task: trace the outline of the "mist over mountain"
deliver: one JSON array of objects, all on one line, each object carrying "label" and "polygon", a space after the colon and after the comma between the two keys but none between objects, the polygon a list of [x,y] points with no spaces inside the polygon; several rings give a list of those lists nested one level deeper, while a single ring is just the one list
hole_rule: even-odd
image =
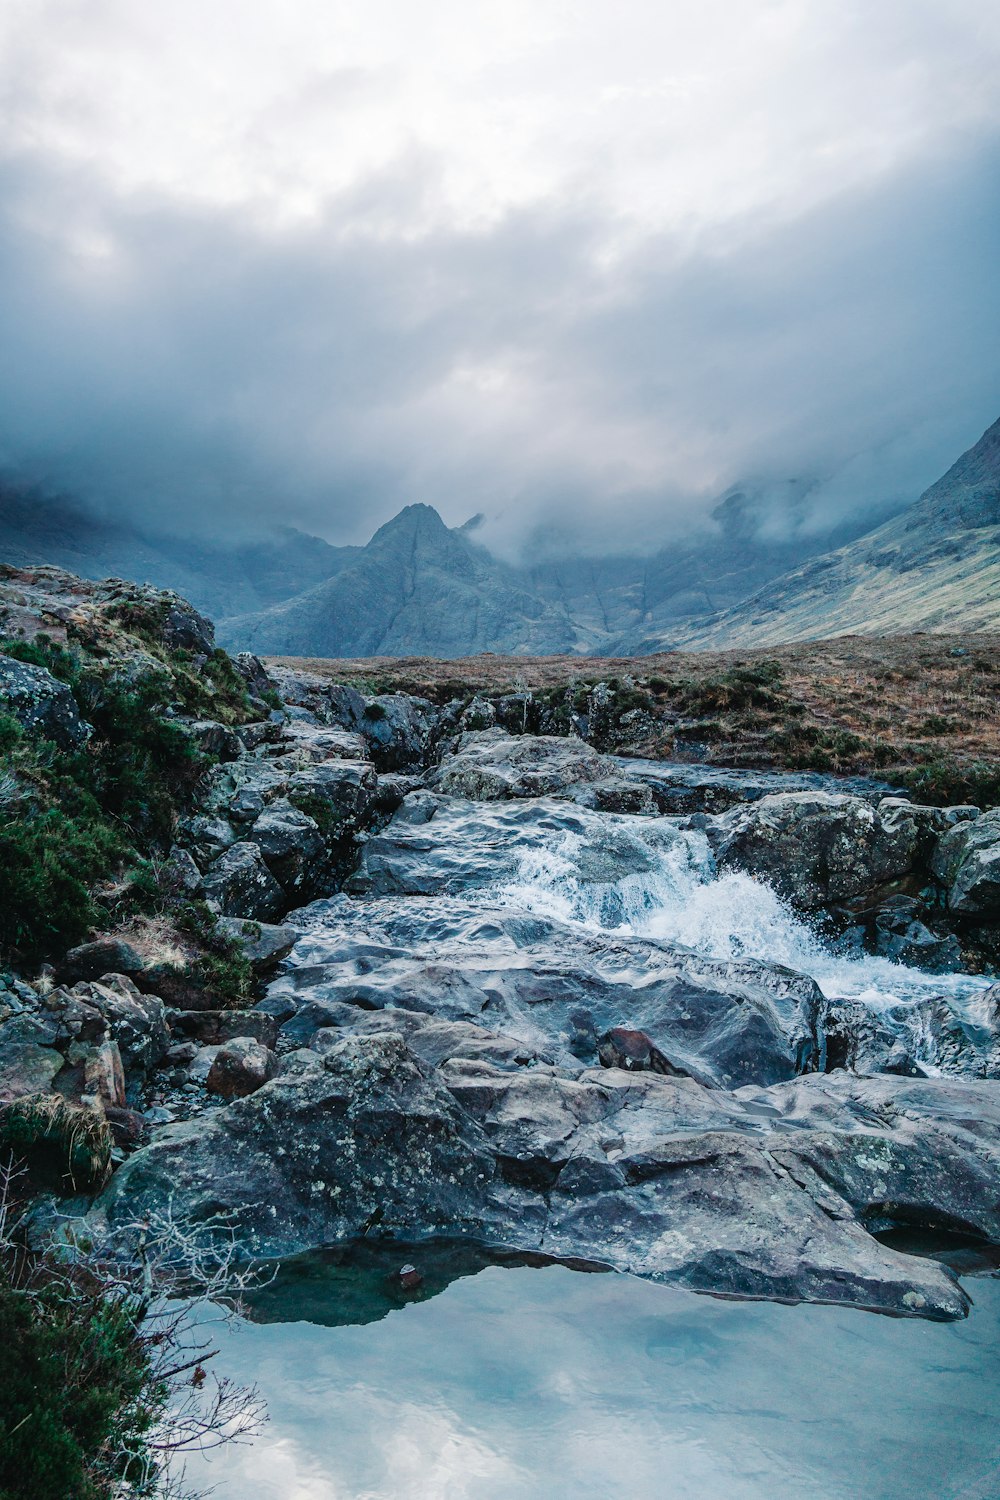
[{"label": "mist over mountain", "polygon": [[[703,622],[659,637],[661,645],[701,648],[771,644],[849,633],[876,634],[915,630],[1000,629],[1000,421],[996,421],[911,508],[848,545],[825,553],[773,581],[712,622]],[[657,650],[656,637],[649,637],[639,649]]]},{"label": "mist over mountain", "polygon": [[[87,577],[120,576],[176,589],[217,620],[224,644],[262,654],[343,657],[423,655],[452,658],[486,651],[515,654],[641,654],[670,649],[764,644],[843,633],[953,627],[971,629],[1000,624],[1000,422],[996,424],[915,503],[874,529],[857,515],[820,535],[810,523],[814,483],[786,484],[777,509],[773,489],[745,485],[731,489],[713,506],[711,526],[684,541],[642,553],[576,551],[551,536],[537,557],[516,567],[481,545],[481,517],[450,529],[432,505],[408,504],[363,546],[337,548],[289,526],[229,542],[159,535],[94,517],[78,505],[8,484],[0,489],[0,560],[15,564],[54,563]],[[869,502],[870,521],[888,503]]]}]

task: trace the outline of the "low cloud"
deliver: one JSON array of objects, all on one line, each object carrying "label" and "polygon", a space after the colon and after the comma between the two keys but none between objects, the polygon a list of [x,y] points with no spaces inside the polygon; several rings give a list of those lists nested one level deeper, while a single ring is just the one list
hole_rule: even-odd
[{"label": "low cloud", "polygon": [[[40,131],[15,133],[0,170],[0,462],[8,471],[154,528],[244,532],[290,520],[337,541],[361,541],[406,502],[429,501],[453,524],[483,511],[482,539],[511,556],[540,533],[563,532],[583,545],[644,548],[704,522],[715,496],[744,481],[773,496],[769,525],[799,524],[821,535],[846,516],[905,504],[976,438],[1000,410],[999,151],[994,119],[943,118],[937,138],[871,135],[877,161],[820,192],[800,173],[798,192],[759,179],[756,194],[733,195],[716,216],[622,214],[580,156],[547,193],[514,190],[485,204],[456,188],[457,157],[415,130],[402,142],[385,128],[382,154],[310,198],[308,212],[268,212],[247,191],[186,191],[165,171],[137,179]],[[362,119],[391,84],[374,68],[347,67],[267,105],[247,136],[257,160],[288,117],[312,129],[326,107]],[[700,202],[690,164],[676,192],[693,206]],[[9,110],[29,115],[31,67]],[[653,85],[637,84],[640,110],[661,109]],[[789,520],[789,479],[809,495]],[[933,51],[934,31],[922,9],[920,46]],[[698,92],[695,74],[663,90]]]}]

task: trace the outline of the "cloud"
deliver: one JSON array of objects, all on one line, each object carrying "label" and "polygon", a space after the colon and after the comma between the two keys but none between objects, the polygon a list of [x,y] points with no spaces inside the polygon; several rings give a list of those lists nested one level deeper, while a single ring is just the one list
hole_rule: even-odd
[{"label": "cloud", "polygon": [[484,540],[509,553],[545,525],[572,530],[593,545],[645,545],[698,522],[722,488],[748,478],[776,491],[790,477],[813,484],[804,524],[819,532],[849,512],[913,499],[998,413],[999,108],[993,87],[1000,18],[971,0],[948,11],[913,0],[878,7],[786,0],[636,6],[624,25],[594,0],[568,18],[562,6],[433,4],[421,14],[385,0],[367,9],[326,3],[238,8],[224,0],[159,9],[52,2],[11,8],[0,89],[8,145],[0,169],[0,461],[19,472],[150,524],[228,530],[293,519],[336,540],[361,540],[405,502],[432,501],[452,523],[485,511]]}]

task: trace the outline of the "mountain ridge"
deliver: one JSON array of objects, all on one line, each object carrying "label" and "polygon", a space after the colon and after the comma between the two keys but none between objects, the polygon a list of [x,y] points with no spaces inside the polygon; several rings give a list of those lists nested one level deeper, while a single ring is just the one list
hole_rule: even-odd
[{"label": "mountain ridge", "polygon": [[[972,630],[1000,628],[1000,419],[905,511],[846,546],[813,558],[761,588],[711,622],[695,623],[672,637],[669,645],[686,649],[722,649],[729,645],[758,646],[841,635],[958,628]],[[663,638],[652,636],[644,644],[647,650],[663,649]]]}]

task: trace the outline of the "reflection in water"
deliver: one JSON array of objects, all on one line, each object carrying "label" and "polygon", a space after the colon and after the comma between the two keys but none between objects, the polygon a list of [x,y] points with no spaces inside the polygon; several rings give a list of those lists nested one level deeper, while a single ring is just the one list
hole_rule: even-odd
[{"label": "reflection in water", "polygon": [[[977,1306],[964,1324],[930,1324],[828,1308],[720,1301],[615,1275],[581,1276],[563,1267],[467,1270],[440,1295],[413,1302],[370,1326],[316,1326],[315,1318],[336,1325],[343,1277],[314,1259],[277,1286],[255,1316],[309,1317],[311,1322],[244,1323],[222,1349],[223,1371],[259,1383],[271,1409],[272,1424],[252,1448],[222,1450],[189,1472],[190,1483],[218,1485],[217,1500],[530,1500],[609,1500],[995,1500],[1000,1494],[1000,1281],[985,1276],[966,1283]],[[395,1271],[394,1246],[387,1266],[354,1264],[355,1294]],[[430,1255],[428,1283],[446,1272]]]},{"label": "reflection in water", "polygon": [[[394,1239],[360,1238],[303,1253],[264,1267],[261,1287],[242,1299],[249,1319],[259,1323],[302,1321],[328,1327],[359,1325],[380,1320],[390,1312],[438,1295],[455,1281],[478,1274],[489,1266],[538,1267],[554,1264],[552,1258],[535,1252],[490,1248],[475,1241],[440,1238],[410,1244]],[[610,1273],[607,1267],[574,1260],[573,1269]],[[417,1274],[411,1278],[399,1274],[409,1265]]]}]

